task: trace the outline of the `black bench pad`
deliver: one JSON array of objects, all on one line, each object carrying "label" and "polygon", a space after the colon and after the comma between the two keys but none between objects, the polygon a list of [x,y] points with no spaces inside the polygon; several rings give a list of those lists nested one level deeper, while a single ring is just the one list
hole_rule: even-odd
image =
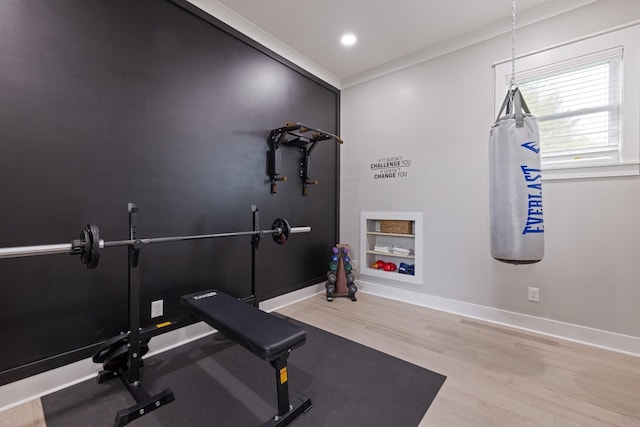
[{"label": "black bench pad", "polygon": [[181,304],[198,317],[228,337],[242,345],[262,359],[269,361],[276,359],[283,353],[302,345],[306,342],[306,330],[263,311],[222,292],[213,289],[183,296],[181,296]]}]

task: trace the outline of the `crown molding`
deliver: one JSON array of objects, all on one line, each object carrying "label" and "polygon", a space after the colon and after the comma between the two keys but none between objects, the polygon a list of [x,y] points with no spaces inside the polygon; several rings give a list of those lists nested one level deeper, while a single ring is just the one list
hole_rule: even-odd
[{"label": "crown molding", "polygon": [[186,0],[190,3],[245,35],[298,66],[335,87],[340,89],[341,81],[339,77],[323,68],[311,60],[254,24],[222,4],[215,0]]}]

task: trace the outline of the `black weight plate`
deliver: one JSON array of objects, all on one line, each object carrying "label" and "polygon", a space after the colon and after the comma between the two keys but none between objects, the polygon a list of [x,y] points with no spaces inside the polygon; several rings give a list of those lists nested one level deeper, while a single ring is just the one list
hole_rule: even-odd
[{"label": "black weight plate", "polygon": [[106,359],[109,354],[112,350],[128,343],[128,333],[123,333],[123,334],[113,337],[105,342],[100,348],[96,354],[94,355],[92,359],[94,363],[103,363]]},{"label": "black weight plate", "polygon": [[289,224],[285,219],[281,218],[277,218],[273,223],[271,228],[272,230],[279,229],[281,230],[281,233],[274,233],[272,237],[275,242],[279,244],[285,244],[288,240],[291,228]]}]

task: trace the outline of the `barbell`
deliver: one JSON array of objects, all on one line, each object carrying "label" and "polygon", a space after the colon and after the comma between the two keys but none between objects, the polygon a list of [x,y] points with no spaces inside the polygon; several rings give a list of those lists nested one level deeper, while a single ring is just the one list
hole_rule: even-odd
[{"label": "barbell", "polygon": [[96,268],[103,248],[134,245],[138,247],[147,244],[162,243],[215,238],[271,234],[276,244],[284,244],[288,241],[290,234],[311,232],[311,227],[290,227],[289,223],[283,218],[278,218],[273,222],[271,230],[262,230],[209,234],[148,238],[133,239],[113,241],[105,241],[100,238],[99,229],[96,224],[88,224],[82,229],[79,238],[65,244],[47,244],[43,245],[0,248],[0,259],[67,253],[74,255],[80,255],[81,262],[89,268]]}]

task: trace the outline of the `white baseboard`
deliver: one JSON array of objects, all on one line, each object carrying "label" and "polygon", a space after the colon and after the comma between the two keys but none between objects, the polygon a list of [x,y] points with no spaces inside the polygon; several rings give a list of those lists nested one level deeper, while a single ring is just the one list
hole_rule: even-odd
[{"label": "white baseboard", "polygon": [[[89,379],[96,378],[97,374],[101,369],[101,365],[93,363],[92,359],[86,359],[29,377],[0,387],[0,412]],[[147,357],[163,352],[214,333],[215,329],[203,322],[199,322],[155,337],[150,343],[151,349]],[[287,294],[264,301],[260,303],[260,308],[265,311],[273,311],[324,291],[324,283],[304,288]]]},{"label": "white baseboard", "polygon": [[325,281],[290,293],[267,300],[260,303],[260,309],[268,312],[275,311],[279,309],[310,297],[317,294],[325,291]]},{"label": "white baseboard", "polygon": [[417,305],[489,322],[579,343],[640,357],[640,338],[553,320],[498,309],[425,294],[413,291],[400,289],[363,280],[358,280],[357,284],[360,291],[407,303]]}]

